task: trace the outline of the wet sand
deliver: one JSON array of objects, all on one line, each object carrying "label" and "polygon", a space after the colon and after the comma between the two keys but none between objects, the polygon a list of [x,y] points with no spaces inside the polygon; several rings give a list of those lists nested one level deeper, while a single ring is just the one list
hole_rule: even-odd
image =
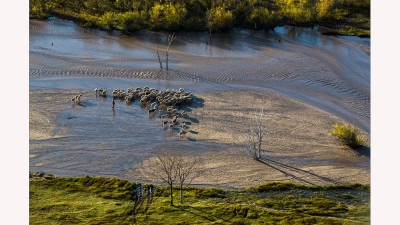
[{"label": "wet sand", "polygon": [[[220,143],[234,145],[234,148],[209,151],[202,153],[196,152],[195,148],[186,150],[186,153],[200,158],[205,169],[205,174],[197,180],[198,184],[206,185],[242,188],[272,181],[285,181],[316,185],[340,184],[357,182],[366,184],[370,182],[369,169],[370,160],[369,153],[369,147],[359,151],[355,151],[348,149],[338,148],[339,144],[337,139],[329,134],[332,123],[343,123],[344,121],[318,109],[288,98],[266,92],[253,92],[246,90],[240,91],[216,91],[201,95],[201,107],[189,111],[189,117],[184,120],[190,125],[184,138],[192,142],[194,146],[200,142]],[[243,130],[246,121],[261,105],[265,100],[265,124],[267,129],[262,150],[263,159],[259,163],[243,154],[243,147],[244,139]],[[132,176],[145,180],[154,181],[149,175],[148,165],[146,161],[132,172]],[[368,132],[362,132],[364,139],[369,140]]]},{"label": "wet sand", "polygon": [[165,68],[165,59],[166,35],[160,32],[139,31],[133,36],[124,35],[117,32],[107,32],[79,27],[71,22],[61,20],[39,21],[30,19],[30,78],[63,77],[109,77],[195,81],[214,84],[246,86],[260,88],[293,98],[319,108],[354,124],[369,133],[370,128],[370,56],[357,45],[343,39],[320,35],[317,31],[292,27],[282,27],[269,32],[235,29],[228,33],[216,33],[212,47],[206,44],[204,40],[208,33],[195,33],[187,32],[177,34],[178,38],[171,46],[170,57],[170,73],[160,72],[156,51],[158,47]]},{"label": "wet sand", "polygon": [[[341,148],[336,138],[329,134],[331,124],[344,121],[316,108],[291,99],[267,92],[235,91],[218,91],[196,94],[196,100],[192,106],[183,108],[188,112],[188,117],[178,119],[179,123],[186,122],[185,135],[179,139],[178,129],[163,129],[159,117],[149,117],[147,110],[136,103],[131,105],[118,101],[114,113],[111,108],[111,99],[95,97],[93,93],[84,92],[82,106],[71,104],[67,98],[58,99],[66,91],[59,89],[39,89],[30,91],[31,101],[36,106],[31,108],[30,125],[43,128],[50,127],[54,129],[44,138],[38,139],[30,138],[30,170],[50,171],[58,176],[84,176],[84,175],[117,177],[133,180],[158,182],[147,176],[147,160],[158,155],[165,150],[179,151],[202,159],[207,172],[200,178],[194,182],[198,185],[207,185],[240,188],[272,181],[289,181],[299,183],[319,185],[351,183],[369,183],[369,148],[360,152]],[[262,104],[263,98],[266,105],[266,125],[268,130],[263,147],[263,158],[260,164],[243,154],[241,143],[243,139],[242,129],[245,119]],[[67,90],[67,94],[77,94],[83,91]],[[48,114],[39,114],[51,104]],[[40,125],[43,119],[49,122]],[[364,132],[364,137],[369,138],[368,134]],[[36,133],[37,129],[33,129],[32,135]]]},{"label": "wet sand", "polygon": [[[30,170],[50,172],[59,176],[82,176],[87,175],[117,177],[133,180],[153,181],[146,176],[145,166],[148,159],[157,156],[163,149],[180,150],[203,158],[208,171],[196,184],[238,188],[256,185],[271,181],[288,181],[307,184],[370,183],[370,166],[369,147],[360,152],[341,148],[335,137],[329,135],[331,125],[338,122],[348,122],[362,129],[363,136],[369,140],[370,118],[370,87],[368,46],[337,38],[323,36],[312,30],[286,27],[277,29],[273,32],[251,31],[238,29],[226,34],[216,34],[212,48],[205,44],[201,33],[180,33],[170,49],[170,72],[160,71],[155,50],[165,48],[165,35],[160,32],[141,31],[131,37],[115,32],[106,32],[78,27],[71,22],[60,20],[42,21],[30,20]],[[111,98],[96,98],[92,90],[97,87],[116,88],[134,88],[138,86],[146,86],[162,89],[183,87],[195,93],[196,103],[188,107],[187,132],[182,141],[177,134],[179,128],[172,131],[162,129],[159,118],[149,118],[147,111],[136,103],[129,105],[119,101],[114,112],[110,107]],[[242,155],[240,144],[243,121],[255,109],[259,107],[263,98],[266,102],[266,123],[268,132],[263,149],[264,158],[261,163]],[[70,105],[69,96],[84,92],[84,102],[80,105]]]}]

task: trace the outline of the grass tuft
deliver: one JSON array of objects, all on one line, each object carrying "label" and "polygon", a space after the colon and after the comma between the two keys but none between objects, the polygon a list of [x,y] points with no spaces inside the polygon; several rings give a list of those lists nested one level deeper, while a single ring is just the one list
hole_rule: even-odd
[{"label": "grass tuft", "polygon": [[346,123],[347,124],[342,125],[336,124],[333,125],[331,130],[331,134],[339,138],[339,139],[342,143],[343,144],[353,149],[356,149],[361,147],[364,145],[364,141],[359,134],[355,128]]}]

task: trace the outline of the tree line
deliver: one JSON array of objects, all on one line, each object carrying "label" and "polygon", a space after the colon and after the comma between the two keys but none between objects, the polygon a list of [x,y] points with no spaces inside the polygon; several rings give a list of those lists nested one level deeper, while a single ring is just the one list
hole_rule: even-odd
[{"label": "tree line", "polygon": [[254,29],[269,29],[286,24],[291,25],[311,26],[315,25],[336,26],[344,24],[350,20],[363,23],[366,19],[369,25],[370,11],[370,0],[30,0],[29,8],[30,18],[44,18],[52,16],[71,19],[83,26],[90,27],[96,27],[106,30],[119,30],[127,32],[131,32],[141,29],[176,31],[180,30],[195,31],[210,30],[214,32],[228,30],[234,27],[238,27]]}]

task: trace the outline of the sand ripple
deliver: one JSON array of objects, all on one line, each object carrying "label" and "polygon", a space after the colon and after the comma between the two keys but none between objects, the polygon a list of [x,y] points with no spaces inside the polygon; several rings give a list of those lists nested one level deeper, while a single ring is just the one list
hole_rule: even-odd
[{"label": "sand ripple", "polygon": [[[223,87],[237,85],[241,87],[271,90],[320,108],[353,123],[369,133],[370,99],[369,56],[360,50],[360,44],[347,40],[320,35],[313,31],[296,31],[306,34],[292,37],[290,32],[280,28],[276,34],[251,31],[236,30],[228,34],[216,34],[214,45],[210,47],[205,44],[201,33],[197,34],[182,33],[172,47],[170,54],[169,71],[160,70],[155,49],[158,48],[165,68],[164,41],[162,32],[142,32],[137,36],[130,37],[117,34],[83,29],[71,23],[57,20],[50,22],[30,20],[30,64],[29,75],[31,79],[55,77],[110,77],[193,81],[203,83],[221,84]],[[273,42],[276,35],[282,39],[281,43]],[[252,54],[244,54],[247,50]],[[51,46],[52,41],[55,45]]]}]

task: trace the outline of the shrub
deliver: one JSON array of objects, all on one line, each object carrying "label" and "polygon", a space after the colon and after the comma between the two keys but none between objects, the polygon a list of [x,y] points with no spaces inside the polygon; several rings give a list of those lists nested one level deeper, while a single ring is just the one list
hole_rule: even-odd
[{"label": "shrub", "polygon": [[118,28],[125,31],[130,32],[138,30],[144,27],[145,21],[145,17],[144,13],[140,13],[137,11],[133,11],[135,12],[127,12],[123,14],[119,14],[118,13],[117,20],[119,23]]},{"label": "shrub", "polygon": [[233,17],[232,12],[231,12],[223,7],[217,7],[211,9],[207,11],[207,23],[210,28],[214,31],[220,31],[229,30],[233,25]]},{"label": "shrub", "polygon": [[158,29],[162,28],[170,30],[178,30],[183,22],[186,16],[187,10],[184,5],[180,4],[181,3],[171,4],[173,3],[165,4],[158,4],[158,3],[154,5],[149,13],[150,17],[150,20],[154,29]]},{"label": "shrub", "polygon": [[353,149],[359,148],[360,147],[364,145],[364,142],[357,131],[356,131],[355,127],[351,126],[348,124],[342,125],[336,124],[332,126],[331,134],[337,136],[343,144]]},{"label": "shrub", "polygon": [[224,198],[225,196],[225,191],[222,189],[216,188],[210,187],[212,188],[200,188],[195,190],[195,196],[199,198],[205,197],[216,198]]},{"label": "shrub", "polygon": [[116,25],[116,14],[113,12],[107,12],[101,16],[98,20],[98,26],[100,26],[100,28],[108,30],[112,30],[115,29]]},{"label": "shrub", "polygon": [[49,174],[46,174],[43,176],[44,178],[49,180],[54,179],[54,177],[51,173],[47,173]]},{"label": "shrub", "polygon": [[305,187],[304,185],[300,185],[292,183],[284,182],[271,182],[269,183],[263,184],[255,187],[255,191],[258,192],[277,191],[284,191],[299,188]]}]

